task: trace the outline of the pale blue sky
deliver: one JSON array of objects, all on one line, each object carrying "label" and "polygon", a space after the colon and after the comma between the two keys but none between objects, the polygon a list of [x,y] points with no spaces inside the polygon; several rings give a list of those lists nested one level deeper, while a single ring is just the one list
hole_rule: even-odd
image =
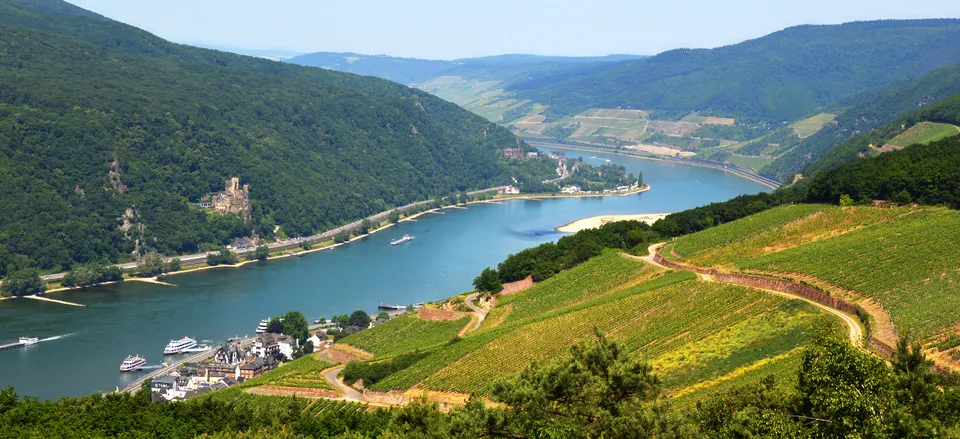
[{"label": "pale blue sky", "polygon": [[74,4],[144,29],[170,40],[255,49],[283,49],[303,52],[342,51],[410,57],[445,59],[509,53],[530,53],[548,55],[600,55],[613,53],[652,54],[677,47],[716,47],[754,38],[792,25],[841,23],[846,21],[894,18],[960,17],[960,0],[848,0],[760,1],[734,0],[588,1],[492,0],[468,2],[452,0],[384,1],[362,0],[135,0],[69,0]]}]

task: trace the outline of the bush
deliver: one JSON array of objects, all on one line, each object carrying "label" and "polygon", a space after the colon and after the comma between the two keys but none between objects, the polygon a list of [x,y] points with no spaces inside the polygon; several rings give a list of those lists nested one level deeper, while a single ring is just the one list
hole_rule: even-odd
[{"label": "bush", "polygon": [[150,252],[143,256],[138,263],[136,274],[140,277],[152,277],[157,276],[163,273],[164,267],[163,261],[160,255],[155,252]]},{"label": "bush", "polygon": [[23,269],[7,275],[0,287],[0,295],[7,296],[18,296],[33,295],[43,293],[46,289],[44,282],[40,277],[38,269]]},{"label": "bush", "polygon": [[166,272],[170,273],[171,272],[176,272],[181,270],[181,261],[179,258],[175,258],[171,260],[170,260],[167,265]]},{"label": "bush", "polygon": [[236,254],[229,251],[225,249],[221,249],[218,253],[207,254],[207,264],[211,266],[215,266],[223,264],[231,265],[236,263],[238,259]]}]

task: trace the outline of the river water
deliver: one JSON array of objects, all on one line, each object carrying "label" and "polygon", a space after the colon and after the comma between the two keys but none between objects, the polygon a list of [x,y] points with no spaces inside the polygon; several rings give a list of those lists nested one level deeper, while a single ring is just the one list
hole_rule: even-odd
[{"label": "river water", "polygon": [[[597,165],[608,160],[626,167],[629,172],[641,172],[652,191],[623,197],[549,199],[540,201],[523,200],[471,205],[466,209],[446,209],[443,214],[427,214],[412,222],[403,223],[343,247],[294,258],[262,262],[238,268],[225,268],[169,277],[174,287],[133,282],[50,295],[56,298],[86,304],[81,308],[24,299],[0,301],[0,345],[27,336],[51,339],[29,347],[0,351],[0,387],[13,385],[20,394],[52,399],[114,389],[136,379],[137,373],[120,374],[118,367],[127,354],[141,354],[153,365],[163,361],[162,350],[169,340],[185,336],[214,341],[253,333],[260,319],[300,309],[310,320],[363,309],[373,313],[380,302],[403,304],[441,299],[470,289],[473,278],[486,266],[494,266],[511,253],[562,237],[554,228],[581,218],[607,214],[668,213],[765,190],[763,186],[723,171],[595,152],[567,151],[569,156],[581,156]],[[405,234],[415,236],[414,242],[392,248],[387,243]]]}]

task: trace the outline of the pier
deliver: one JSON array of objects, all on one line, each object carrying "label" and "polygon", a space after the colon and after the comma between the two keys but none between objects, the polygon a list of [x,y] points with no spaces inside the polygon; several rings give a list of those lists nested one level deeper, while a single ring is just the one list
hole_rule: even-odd
[{"label": "pier", "polygon": [[82,304],[65,301],[54,299],[39,295],[28,295],[23,297],[25,298],[43,301],[54,303],[77,307],[84,307],[87,305]]}]

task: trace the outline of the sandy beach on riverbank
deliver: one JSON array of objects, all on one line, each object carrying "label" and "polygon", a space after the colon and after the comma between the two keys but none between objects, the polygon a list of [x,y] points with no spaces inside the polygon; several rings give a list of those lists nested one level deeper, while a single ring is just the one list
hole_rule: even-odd
[{"label": "sandy beach on riverbank", "polygon": [[575,233],[582,230],[589,229],[598,228],[607,223],[621,221],[630,221],[632,220],[645,222],[651,224],[665,217],[670,214],[635,214],[631,215],[606,215],[587,218],[575,221],[566,225],[558,227],[555,230],[566,233]]}]

